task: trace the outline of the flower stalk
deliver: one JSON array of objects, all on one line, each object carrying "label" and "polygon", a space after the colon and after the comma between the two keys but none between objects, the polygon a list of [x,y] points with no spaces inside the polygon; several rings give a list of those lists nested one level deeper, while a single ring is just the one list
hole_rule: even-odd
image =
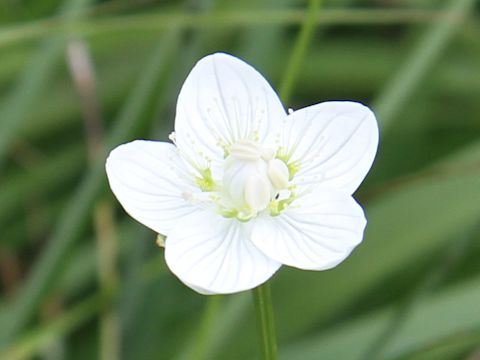
[{"label": "flower stalk", "polygon": [[253,289],[252,291],[257,321],[259,336],[261,342],[262,360],[277,360],[277,346],[272,303],[271,298],[271,294],[269,282],[268,281],[263,284]]}]

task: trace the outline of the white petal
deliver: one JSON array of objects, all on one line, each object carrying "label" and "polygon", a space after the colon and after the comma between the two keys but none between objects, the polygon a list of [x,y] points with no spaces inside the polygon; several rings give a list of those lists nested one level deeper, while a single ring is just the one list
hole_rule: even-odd
[{"label": "white petal", "polygon": [[209,294],[215,293],[219,294],[234,293],[253,288],[269,279],[281,265],[264,255],[250,242],[248,234],[249,223],[241,223],[234,219],[228,219],[209,212],[204,212],[190,216],[183,226],[175,227],[166,239],[165,254],[167,265],[184,283],[200,293]]},{"label": "white petal", "polygon": [[188,180],[186,172],[181,160],[177,154],[175,147],[171,144],[162,142],[137,140],[117,147],[110,154],[106,163],[106,170],[110,186],[113,192],[126,211],[136,220],[159,233],[168,234],[175,222],[200,210],[190,204],[182,197],[182,193],[197,190]]},{"label": "white petal", "polygon": [[278,216],[274,217],[266,214],[255,219],[251,236],[253,243],[268,256],[284,264],[303,269],[312,270],[323,270],[331,268],[342,262],[361,241],[366,223],[362,209],[351,196],[334,189],[326,189],[322,188],[304,197],[297,200],[288,208]]},{"label": "white petal", "polygon": [[215,170],[224,156],[224,149],[221,145],[230,145],[240,140],[249,138],[253,141],[256,135],[260,140],[264,139],[273,126],[280,126],[280,122],[286,115],[278,96],[261,74],[252,67],[239,59],[223,53],[217,53],[205,57],[196,64],[188,76],[179,95],[175,123],[176,141],[177,145],[185,155],[202,168],[208,166],[209,161],[213,162],[212,166]]},{"label": "white petal", "polygon": [[370,109],[358,103],[346,102],[325,102],[302,109],[293,113],[286,119],[282,137],[283,146],[292,154],[289,162],[297,160],[300,165],[300,170],[295,174],[294,182],[301,185],[320,183],[324,186],[344,189],[351,194],[355,191],[363,180],[372,165],[378,146],[378,126],[374,115]]},{"label": "white petal", "polygon": [[210,291],[207,290],[191,284],[184,282],[185,286],[186,285],[198,293],[202,294],[203,295],[217,295],[217,293]]}]

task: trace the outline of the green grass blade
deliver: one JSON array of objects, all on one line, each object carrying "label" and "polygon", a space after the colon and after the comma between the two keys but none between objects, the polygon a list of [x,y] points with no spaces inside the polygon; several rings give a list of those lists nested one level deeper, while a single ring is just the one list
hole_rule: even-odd
[{"label": "green grass blade", "polygon": [[[35,53],[27,66],[20,76],[19,80],[10,97],[3,105],[0,111],[2,114],[2,120],[0,123],[0,169],[1,169],[10,145],[15,140],[16,132],[22,124],[30,119],[30,108],[39,94],[42,94],[53,74],[63,52],[65,41],[65,35],[57,35],[46,41],[41,47],[39,51]],[[69,0],[61,10],[61,15],[64,16],[67,23],[81,15],[84,8],[91,0]]]},{"label": "green grass blade", "polygon": [[[280,25],[285,26],[303,23],[308,13],[304,10],[290,9],[286,10],[270,9],[257,9],[253,11],[245,10],[227,10],[210,14],[189,14],[182,12],[153,12],[128,15],[93,18],[88,20],[76,21],[73,25],[74,30],[83,35],[90,35],[116,32],[127,29],[132,31],[137,30],[162,31],[174,28],[187,29],[218,29],[272,25]],[[326,9],[316,16],[316,23],[327,25],[343,24],[350,25],[388,25],[418,23],[442,22],[449,16],[444,11],[424,9]],[[10,26],[0,29],[0,48],[13,44],[17,44],[29,40],[41,38],[64,30],[66,26],[62,18],[53,18],[24,24]]]},{"label": "green grass blade", "polygon": [[419,85],[437,61],[458,27],[475,4],[476,0],[451,0],[446,8],[450,15],[449,18],[432,26],[420,39],[402,66],[389,82],[376,100],[374,105],[380,124],[383,133],[388,131],[391,126],[393,121],[401,111],[402,107],[407,105],[409,100],[413,95],[415,90]]},{"label": "green grass blade", "polygon": [[[478,277],[468,282],[463,283],[436,295],[431,295],[415,306],[407,316],[403,325],[394,342],[383,355],[379,359],[393,359],[449,336],[480,328],[480,317],[476,316],[480,297],[480,281]],[[395,313],[395,309],[385,309],[348,322],[324,334],[301,340],[294,344],[287,346],[281,354],[281,359],[299,359],[308,360],[327,359],[358,360],[363,359],[369,348],[386,327]]]},{"label": "green grass blade", "polygon": [[[0,343],[8,343],[23,327],[31,318],[43,298],[72,243],[77,239],[79,229],[89,220],[89,214],[96,198],[105,184],[104,161],[96,163],[86,175],[71,199],[68,207],[61,216],[50,240],[34,266],[31,270],[30,275],[17,297],[18,301],[11,304],[8,313],[8,321],[1,325]],[[127,138],[129,133],[138,126],[137,119],[139,119],[147,101],[150,99],[152,90],[163,70],[162,64],[166,62],[171,51],[176,42],[176,37],[171,37],[155,49],[138,82],[108,137],[107,142],[109,148],[122,142]]]}]

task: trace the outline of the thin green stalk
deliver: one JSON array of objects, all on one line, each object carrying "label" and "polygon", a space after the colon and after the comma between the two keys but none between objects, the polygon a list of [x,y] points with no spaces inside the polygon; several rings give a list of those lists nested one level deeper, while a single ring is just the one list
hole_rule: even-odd
[{"label": "thin green stalk", "polygon": [[[155,31],[171,29],[227,28],[236,27],[274,25],[290,25],[302,23],[305,18],[305,11],[292,9],[284,10],[263,10],[248,11],[220,11],[213,14],[190,14],[171,12],[150,12],[131,15],[111,16],[78,20],[73,23],[75,31],[82,35],[129,30],[146,30]],[[432,22],[443,22],[448,15],[444,11],[417,9],[327,9],[315,18],[315,23],[328,24],[359,24],[378,25],[401,24]],[[0,47],[40,38],[64,31],[65,27],[64,18],[60,17],[55,17],[49,19],[34,21],[24,24],[17,24],[0,28]]]},{"label": "thin green stalk", "polygon": [[257,324],[259,332],[259,336],[261,341],[262,358],[265,360],[277,360],[277,347],[274,321],[273,308],[271,298],[270,284],[267,282],[252,290],[257,320]]},{"label": "thin green stalk", "polygon": [[282,99],[286,104],[290,100],[291,94],[302,65],[307,50],[312,38],[316,23],[317,14],[320,7],[320,0],[310,0],[307,17],[301,28],[300,33],[296,41],[286,69],[285,76],[280,87],[279,92]]}]

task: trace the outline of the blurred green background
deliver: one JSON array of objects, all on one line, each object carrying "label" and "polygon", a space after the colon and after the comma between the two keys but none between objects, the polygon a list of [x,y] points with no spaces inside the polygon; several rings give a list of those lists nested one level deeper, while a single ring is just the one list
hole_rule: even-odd
[{"label": "blurred green background", "polygon": [[281,359],[321,360],[420,359],[480,359],[480,6],[473,0],[341,0],[337,1],[267,0],[178,0],[0,0],[0,359],[100,359],[255,359],[259,356],[251,294],[205,297],[186,288],[166,269],[162,251],[155,243],[156,235],[125,215],[107,187],[104,164],[107,152],[119,144],[138,138],[165,140],[173,125],[176,98],[184,79],[196,61],[208,53],[224,51],[242,58],[260,70],[280,92],[286,106],[294,109],[322,101],[344,99],[360,101],[374,108],[380,123],[381,143],[376,164],[355,197],[364,205],[369,222],[363,244],[338,268],[321,273],[282,268],[271,280]]}]

